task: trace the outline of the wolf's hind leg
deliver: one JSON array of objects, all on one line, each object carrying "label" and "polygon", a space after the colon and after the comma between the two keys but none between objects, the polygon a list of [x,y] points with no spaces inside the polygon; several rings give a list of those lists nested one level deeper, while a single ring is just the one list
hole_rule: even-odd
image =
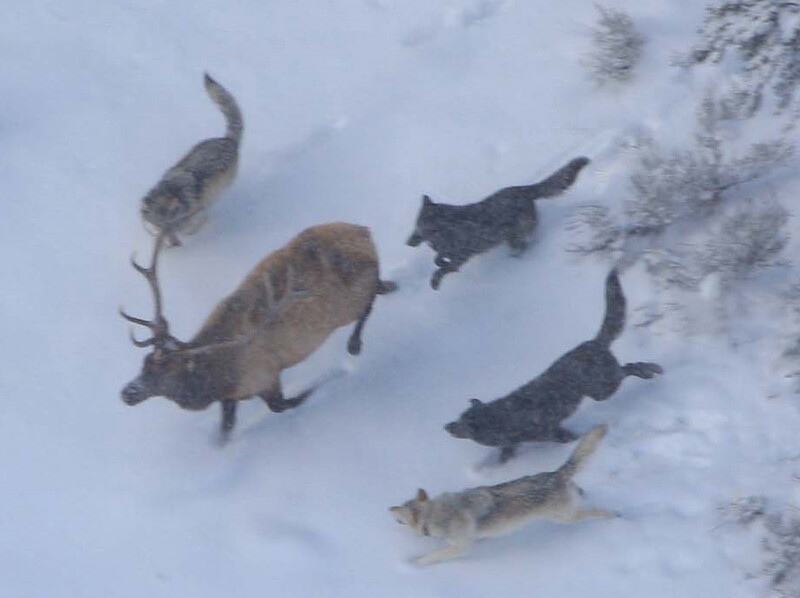
[{"label": "wolf's hind leg", "polygon": [[192,215],[184,226],[181,232],[187,235],[194,235],[208,222],[208,216],[205,211],[201,211]]},{"label": "wolf's hind leg", "polygon": [[454,559],[464,555],[471,549],[471,543],[467,542],[460,542],[416,559],[415,562],[417,565],[424,566],[437,563],[442,561]]},{"label": "wolf's hind leg", "polygon": [[634,363],[629,363],[622,366],[622,370],[625,376],[633,376],[645,379],[649,379],[659,374],[662,374],[664,370],[660,365],[650,362],[636,362]]},{"label": "wolf's hind leg", "polygon": [[563,443],[567,443],[572,442],[578,439],[579,437],[578,435],[570,431],[565,428],[559,426],[553,433],[552,438],[553,442]]},{"label": "wolf's hind leg", "polygon": [[521,217],[511,231],[506,239],[512,257],[520,257],[528,248],[530,244],[530,240],[537,223],[537,218],[534,205],[531,213]]},{"label": "wolf's hind leg", "polygon": [[526,251],[529,246],[529,241],[525,238],[512,235],[507,239],[507,243],[510,249],[510,253],[512,257],[519,257]]},{"label": "wolf's hind leg", "polygon": [[503,446],[500,450],[499,460],[500,464],[504,464],[516,454],[517,445],[512,445],[508,446]]},{"label": "wolf's hind leg", "polygon": [[620,517],[619,513],[613,511],[602,509],[576,509],[570,516],[564,519],[565,522],[570,523],[574,523],[591,519],[612,519]]}]

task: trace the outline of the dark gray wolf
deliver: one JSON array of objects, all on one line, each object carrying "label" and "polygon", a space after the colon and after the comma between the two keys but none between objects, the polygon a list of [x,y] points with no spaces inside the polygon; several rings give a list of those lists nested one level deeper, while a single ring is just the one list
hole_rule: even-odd
[{"label": "dark gray wolf", "polygon": [[154,234],[165,232],[168,236],[168,242],[173,245],[181,244],[175,233],[193,234],[206,222],[206,210],[232,182],[237,172],[243,125],[241,112],[233,96],[206,73],[203,81],[208,95],[224,114],[227,124],[225,137],[207,139],[194,146],[176,165],[169,169],[142,200],[141,214],[146,227]]},{"label": "dark gray wolf", "polygon": [[618,389],[625,377],[632,376],[647,379],[664,372],[657,363],[639,362],[620,365],[610,349],[610,345],[621,333],[624,327],[626,304],[616,269],[612,269],[606,280],[606,312],[600,331],[594,339],[581,344],[561,357],[538,377],[504,397],[485,403],[477,399],[470,399],[471,406],[455,421],[445,425],[445,430],[457,438],[470,439],[482,445],[501,448],[500,462],[504,462],[511,457],[519,443],[541,441],[571,442],[577,435],[562,427],[561,422],[575,412],[584,396],[600,401],[610,398]]},{"label": "dark gray wolf", "polygon": [[407,241],[408,246],[416,247],[425,240],[436,252],[435,263],[438,268],[430,280],[431,287],[437,290],[443,277],[448,273],[455,272],[474,255],[482,253],[503,242],[507,242],[513,255],[520,255],[528,246],[528,239],[538,223],[535,200],[559,195],[572,185],[580,172],[589,162],[588,158],[580,157],[574,159],[543,181],[530,185],[503,188],[479,202],[462,206],[435,203],[425,194],[414,231]]},{"label": "dark gray wolf", "polygon": [[410,527],[420,534],[448,540],[450,546],[416,559],[417,564],[426,565],[458,557],[468,552],[475,539],[505,535],[513,532],[540,517],[564,523],[572,523],[590,519],[605,519],[617,517],[616,513],[600,509],[583,509],[579,507],[581,491],[572,479],[606,434],[606,427],[601,425],[588,432],[581,440],[566,463],[556,471],[527,476],[494,486],[482,486],[455,493],[444,493],[432,499],[420,488],[415,498],[399,506],[391,507],[390,511],[397,521]]}]

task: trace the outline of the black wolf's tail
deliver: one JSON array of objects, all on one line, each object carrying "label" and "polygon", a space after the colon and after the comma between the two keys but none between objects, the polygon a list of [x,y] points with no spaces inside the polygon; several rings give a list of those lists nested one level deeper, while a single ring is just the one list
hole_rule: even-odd
[{"label": "black wolf's tail", "polygon": [[603,323],[597,336],[596,340],[608,347],[621,333],[625,325],[626,305],[626,300],[622,290],[618,275],[617,269],[613,268],[609,273],[606,280],[606,309]]},{"label": "black wolf's tail", "polygon": [[529,187],[529,199],[538,199],[556,196],[562,193],[572,186],[583,168],[591,162],[587,157],[579,157],[574,159],[544,180]]}]

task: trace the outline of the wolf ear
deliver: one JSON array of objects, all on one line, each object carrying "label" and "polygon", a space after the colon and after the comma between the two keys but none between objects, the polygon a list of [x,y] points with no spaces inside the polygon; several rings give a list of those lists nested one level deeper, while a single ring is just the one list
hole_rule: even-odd
[{"label": "wolf ear", "polygon": [[425,490],[421,488],[419,488],[415,499],[420,502],[425,502],[429,500],[429,498]]},{"label": "wolf ear", "polygon": [[431,205],[434,203],[428,195],[423,195],[422,198],[422,202],[423,206],[426,206]]},{"label": "wolf ear", "polygon": [[474,407],[484,404],[481,401],[475,398],[471,398],[473,399],[470,399],[470,404],[473,408]]}]

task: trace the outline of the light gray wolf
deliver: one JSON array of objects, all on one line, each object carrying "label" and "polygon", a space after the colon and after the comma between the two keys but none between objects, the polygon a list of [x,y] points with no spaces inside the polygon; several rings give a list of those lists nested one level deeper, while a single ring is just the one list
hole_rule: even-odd
[{"label": "light gray wolf", "polygon": [[424,241],[436,251],[434,263],[438,268],[433,275],[430,282],[433,289],[438,289],[442,279],[446,274],[455,272],[473,256],[482,253],[503,242],[507,242],[513,255],[521,255],[529,245],[528,239],[538,222],[535,200],[559,195],[572,186],[581,170],[590,162],[585,156],[574,159],[549,177],[535,184],[503,188],[479,202],[460,206],[433,202],[429,196],[424,195],[414,231],[407,241],[407,245],[415,247]]},{"label": "light gray wolf", "polygon": [[468,552],[475,540],[510,534],[537,518],[544,518],[564,523],[573,523],[589,519],[605,519],[617,517],[616,513],[601,509],[583,509],[579,507],[582,490],[571,480],[607,433],[606,426],[602,425],[591,429],[581,440],[567,461],[558,470],[519,478],[499,485],[472,488],[459,492],[445,493],[430,499],[424,490],[420,489],[415,497],[399,506],[391,507],[390,511],[397,521],[410,527],[420,534],[446,540],[450,546],[416,559],[418,565],[427,565],[461,556]]},{"label": "light gray wolf", "polygon": [[141,212],[146,228],[155,234],[166,232],[169,244],[180,245],[177,233],[194,234],[206,221],[208,208],[232,182],[237,172],[243,128],[243,122],[241,112],[233,96],[206,73],[204,79],[205,89],[212,100],[222,111],[227,123],[227,129],[224,137],[207,139],[197,144],[174,166],[165,173],[160,180],[143,198]]},{"label": "light gray wolf", "polygon": [[504,462],[512,456],[520,443],[542,441],[570,442],[576,439],[576,435],[561,426],[562,421],[574,413],[585,395],[599,402],[610,398],[618,389],[625,378],[631,376],[648,379],[664,372],[660,365],[649,362],[639,362],[620,365],[610,349],[611,343],[618,338],[624,328],[626,304],[616,269],[612,269],[606,280],[606,312],[600,331],[594,339],[583,343],[565,354],[535,379],[501,398],[485,403],[475,398],[470,399],[470,406],[457,420],[445,425],[445,430],[456,438],[470,439],[480,444],[501,448],[500,461]]}]

